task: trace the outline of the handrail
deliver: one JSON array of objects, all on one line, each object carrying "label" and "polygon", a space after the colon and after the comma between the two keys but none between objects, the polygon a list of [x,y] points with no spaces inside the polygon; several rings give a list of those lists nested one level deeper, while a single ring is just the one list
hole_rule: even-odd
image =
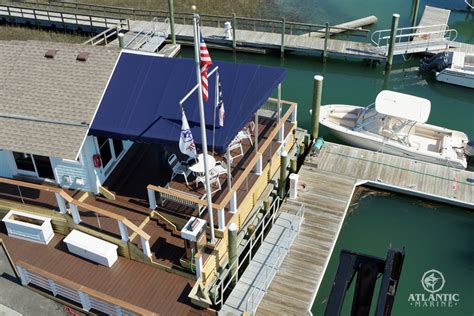
[{"label": "handrail", "polygon": [[[431,34],[446,33],[454,29],[449,29],[448,24],[439,24],[437,25],[429,25],[425,26],[421,25],[413,27],[409,27],[397,28],[396,37],[397,38],[405,37],[409,38],[413,36],[419,36],[427,34]],[[371,35],[371,42],[376,46],[381,46],[380,41],[390,38],[390,34],[391,30],[389,29],[380,30],[374,31]],[[444,27],[444,30],[440,30],[439,27]],[[405,33],[405,31],[409,31],[409,33]]]},{"label": "handrail", "polygon": [[153,218],[153,215],[155,215],[159,217],[162,220],[166,222],[166,224],[170,225],[173,229],[174,232],[179,234],[181,232],[177,229],[176,225],[169,220],[157,211],[153,210],[151,213]]},{"label": "handrail", "polygon": [[[32,1],[24,0],[22,5],[39,6],[49,8],[58,8],[95,13],[117,15],[121,17],[127,17],[135,19],[138,17],[145,17],[150,18],[154,16],[164,18],[169,16],[168,10],[158,10],[138,9],[127,7],[121,7],[73,2],[67,1],[42,3],[37,1]],[[258,23],[260,27],[269,27],[280,30],[282,24],[282,20],[245,17],[237,16],[236,21],[238,26],[243,24],[247,26],[254,26],[254,31]],[[309,32],[319,32],[317,29],[325,28],[326,26],[322,24],[315,24],[292,21],[286,21],[285,24],[290,33],[294,31]],[[218,28],[223,21],[232,21],[232,16],[209,14],[200,14],[201,21],[208,23],[217,23]],[[175,20],[182,20],[184,24],[189,24],[192,20],[192,13],[188,12],[175,12]],[[335,26],[330,26],[331,29],[363,33],[367,34],[370,30],[355,28],[347,28]]]},{"label": "handrail", "polygon": [[[242,264],[246,261],[249,256],[251,257],[252,250],[256,243],[252,240],[256,240],[262,236],[266,230],[269,224],[272,223],[274,218],[275,218],[280,205],[281,199],[277,196],[270,206],[271,214],[272,214],[267,220],[265,215],[262,220],[257,225],[254,231],[248,238],[247,242],[242,247],[243,250],[249,245],[250,245],[249,249],[243,258],[240,259],[233,262],[233,264],[228,267],[228,271],[232,271],[237,264],[237,266],[234,273],[228,277],[221,280],[214,285],[220,289],[220,299],[213,298],[213,304],[223,306],[223,293],[225,293],[232,282],[232,280],[238,276],[238,272]],[[224,282],[227,278],[227,281],[224,286]]]},{"label": "handrail", "polygon": [[105,301],[110,303],[121,307],[129,311],[137,313],[141,315],[157,315],[157,314],[148,310],[119,299],[117,299],[106,294],[95,290],[59,276],[37,267],[27,263],[19,259],[15,264],[27,270],[51,280],[58,283],[62,284],[67,287],[77,291],[80,291],[94,297]]},{"label": "handrail", "polygon": [[[276,126],[272,129],[267,138],[259,146],[257,154],[250,161],[245,169],[235,182],[232,183],[232,187],[228,193],[223,198],[220,203],[212,203],[213,209],[224,209],[232,198],[234,193],[239,189],[253,169],[259,159],[259,156],[263,154],[277,135],[279,130],[286,122],[297,107],[297,104],[293,102],[281,100],[281,104],[288,105],[290,106],[284,115],[280,119]],[[185,201],[207,207],[207,201],[189,195],[179,191],[149,184],[146,189],[175,196]],[[278,100],[273,98],[269,98],[268,101],[278,103]]]},{"label": "handrail", "polygon": [[53,187],[37,184],[11,179],[0,177],[0,183],[3,183],[33,189],[44,191],[48,192],[57,193],[69,203],[93,212],[116,220],[121,222],[129,228],[148,241],[151,237],[144,231],[131,222],[125,217],[89,204],[80,201],[75,199],[62,189],[57,187]]},{"label": "handrail", "polygon": [[474,9],[474,4],[469,3],[468,0],[464,0],[467,5],[472,9]]}]

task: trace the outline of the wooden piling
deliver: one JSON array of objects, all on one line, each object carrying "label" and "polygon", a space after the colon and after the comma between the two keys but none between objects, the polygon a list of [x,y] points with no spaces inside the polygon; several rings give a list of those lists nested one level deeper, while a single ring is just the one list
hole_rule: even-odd
[{"label": "wooden piling", "polygon": [[233,33],[232,39],[232,43],[233,49],[235,52],[236,48],[236,32],[237,24],[236,15],[234,12],[232,15],[232,35]]},{"label": "wooden piling", "polygon": [[386,72],[390,71],[393,63],[393,59],[394,49],[396,41],[396,37],[400,15],[398,14],[393,14],[392,19],[391,29],[389,46],[386,64],[385,70],[388,71]]},{"label": "wooden piling", "polygon": [[[230,271],[231,275],[232,275],[237,272],[238,266],[238,261],[237,263],[238,257],[238,229],[237,224],[233,223],[232,223],[228,225],[229,247],[229,266],[231,267]],[[237,283],[237,278],[233,278],[232,282],[235,287],[236,281]]]},{"label": "wooden piling", "polygon": [[173,0],[168,0],[169,11],[170,17],[170,26],[171,34],[172,44],[176,44],[175,24],[174,19],[174,5]]},{"label": "wooden piling", "polygon": [[324,42],[323,59],[323,63],[326,63],[327,59],[327,51],[328,39],[330,35],[329,28],[329,24],[327,21],[325,24],[325,33]]},{"label": "wooden piling", "polygon": [[280,176],[278,188],[278,194],[281,199],[282,199],[286,196],[286,191],[287,169],[289,157],[287,152],[283,151],[281,155],[280,172]]},{"label": "wooden piling", "polygon": [[290,161],[290,169],[291,173],[296,173],[297,171],[297,160],[296,158],[292,158]]},{"label": "wooden piling", "polygon": [[284,57],[285,43],[285,37],[286,23],[286,19],[284,18],[282,18],[282,22],[281,37],[281,57]]},{"label": "wooden piling", "polygon": [[413,0],[413,4],[412,19],[412,27],[416,27],[417,25],[417,18],[419,7],[419,0]]},{"label": "wooden piling", "polygon": [[322,92],[323,80],[323,76],[317,75],[314,78],[313,91],[312,112],[311,127],[312,127],[311,131],[311,135],[312,139],[316,139],[318,137],[319,131],[319,113],[321,104]]}]

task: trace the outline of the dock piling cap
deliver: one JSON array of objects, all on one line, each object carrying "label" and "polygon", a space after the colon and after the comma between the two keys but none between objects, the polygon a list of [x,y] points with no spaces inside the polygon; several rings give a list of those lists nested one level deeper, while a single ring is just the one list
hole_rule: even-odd
[{"label": "dock piling cap", "polygon": [[399,18],[400,16],[400,14],[396,13],[395,14],[394,12],[393,17],[395,17]]},{"label": "dock piling cap", "polygon": [[323,81],[324,77],[320,75],[315,75],[314,78],[314,80],[319,81]]},{"label": "dock piling cap", "polygon": [[237,231],[238,228],[236,223],[230,223],[228,227],[229,231]]}]

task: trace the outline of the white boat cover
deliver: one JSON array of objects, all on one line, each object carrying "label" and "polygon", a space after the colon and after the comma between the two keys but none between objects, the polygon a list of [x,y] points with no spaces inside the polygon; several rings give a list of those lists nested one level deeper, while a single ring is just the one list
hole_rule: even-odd
[{"label": "white boat cover", "polygon": [[431,106],[430,101],[426,99],[392,91],[384,90],[377,95],[375,102],[375,107],[376,111],[382,114],[422,123],[426,123],[429,117]]}]

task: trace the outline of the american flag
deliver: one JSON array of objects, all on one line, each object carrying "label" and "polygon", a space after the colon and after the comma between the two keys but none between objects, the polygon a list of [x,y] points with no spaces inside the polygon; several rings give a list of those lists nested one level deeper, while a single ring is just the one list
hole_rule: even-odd
[{"label": "american flag", "polygon": [[200,70],[201,74],[202,90],[202,94],[204,101],[208,101],[208,67],[212,66],[212,61],[209,54],[208,50],[203,38],[202,33],[199,33],[200,39]]},{"label": "american flag", "polygon": [[221,84],[219,79],[218,86],[218,98],[217,107],[219,107],[219,126],[222,127],[224,126],[224,122],[225,112],[223,98]]}]

